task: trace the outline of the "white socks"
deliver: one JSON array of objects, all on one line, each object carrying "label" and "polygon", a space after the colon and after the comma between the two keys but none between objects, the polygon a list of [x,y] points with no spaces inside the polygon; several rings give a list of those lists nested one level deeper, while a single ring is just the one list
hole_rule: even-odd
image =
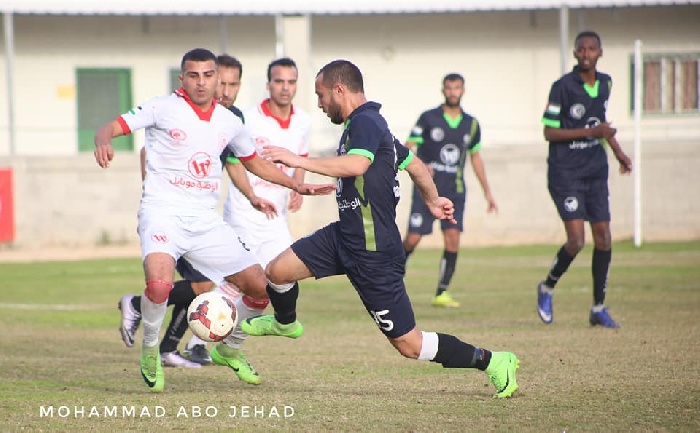
[{"label": "white socks", "polygon": [[153,302],[144,294],[141,298],[141,313],[143,329],[143,346],[148,347],[154,347],[158,345],[159,339],[159,332],[163,323],[167,308],[167,300],[160,304],[156,304]]},{"label": "white socks", "polygon": [[224,340],[224,344],[234,349],[239,349],[242,343],[247,339],[248,335],[241,330],[241,323],[246,319],[260,315],[263,313],[264,309],[260,309],[248,306],[243,301],[243,296],[240,296],[234,300],[238,316],[238,322],[233,332]]},{"label": "white socks", "polygon": [[435,357],[438,350],[438,345],[439,339],[437,333],[433,332],[427,332],[421,331],[422,335],[422,344],[420,353],[417,360],[432,361]]}]

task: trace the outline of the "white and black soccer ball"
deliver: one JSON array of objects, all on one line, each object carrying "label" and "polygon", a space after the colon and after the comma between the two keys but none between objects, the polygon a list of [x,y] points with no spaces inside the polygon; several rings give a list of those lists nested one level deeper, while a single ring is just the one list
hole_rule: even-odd
[{"label": "white and black soccer ball", "polygon": [[188,308],[187,317],[189,327],[195,335],[205,341],[212,342],[219,342],[231,334],[236,326],[238,319],[237,311],[232,298],[222,293],[212,291],[198,295],[192,302]]}]

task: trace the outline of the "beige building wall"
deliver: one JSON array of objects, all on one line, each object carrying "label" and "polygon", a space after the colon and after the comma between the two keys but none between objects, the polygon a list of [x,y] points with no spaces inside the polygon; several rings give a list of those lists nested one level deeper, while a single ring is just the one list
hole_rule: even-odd
[{"label": "beige building wall", "polygon": [[[321,154],[334,150],[340,133],[315,106],[312,77],[323,64],[335,58],[350,58],[364,71],[367,96],[384,104],[383,112],[399,139],[405,137],[421,111],[441,103],[440,80],[446,72],[460,71],[468,81],[463,107],[482,122],[485,161],[490,182],[501,209],[498,217],[487,216],[479,184],[468,169],[469,196],[464,245],[562,241],[564,232],[545,188],[546,150],[539,121],[551,83],[560,75],[558,11],[539,11],[425,15],[285,17],[286,54],[300,60],[299,106],[313,114],[312,153]],[[7,103],[0,103],[0,167],[11,166],[15,169],[16,245],[85,245],[114,242],[136,242],[136,213],[140,190],[137,155],[119,154],[109,171],[99,170],[89,154],[77,154],[75,68],[131,68],[134,104],[168,91],[168,70],[178,65],[183,52],[198,45],[219,51],[218,17],[61,17],[15,16],[16,155],[10,158],[7,134]],[[645,116],[642,127],[643,149],[644,234],[647,239],[700,238],[700,127],[700,114],[679,116]],[[604,53],[598,68],[612,75],[615,84],[609,110],[623,147],[632,155],[633,121],[630,111],[630,62],[635,38],[643,39],[645,52],[700,52],[700,6],[678,7],[571,10],[571,40],[580,29],[593,29],[602,34]],[[237,105],[247,107],[265,97],[266,65],[277,53],[274,17],[228,17],[226,48],[244,63],[243,85]],[[619,177],[611,163],[613,234],[617,239],[632,237],[632,177]],[[334,197],[308,198],[306,207],[291,218],[293,234],[300,236],[337,217]],[[398,221],[404,231],[410,198],[410,182],[404,179]],[[438,245],[441,239],[433,235],[424,243]],[[143,134],[136,133],[136,148],[141,147]],[[5,69],[0,68],[0,83],[5,81]],[[308,176],[311,181],[326,181],[318,176]],[[309,39],[309,50],[301,41]]]}]

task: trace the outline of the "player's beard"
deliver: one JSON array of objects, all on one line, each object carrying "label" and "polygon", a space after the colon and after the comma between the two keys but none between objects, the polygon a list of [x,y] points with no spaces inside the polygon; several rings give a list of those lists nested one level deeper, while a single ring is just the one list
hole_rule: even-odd
[{"label": "player's beard", "polygon": [[450,108],[455,108],[460,107],[461,101],[459,98],[453,101],[456,101],[454,102],[453,103],[451,99],[446,99],[445,101],[445,105]]},{"label": "player's beard", "polygon": [[326,112],[330,119],[333,124],[339,125],[343,123],[343,119],[341,114],[341,110],[339,105],[334,103],[331,100],[328,107]]}]

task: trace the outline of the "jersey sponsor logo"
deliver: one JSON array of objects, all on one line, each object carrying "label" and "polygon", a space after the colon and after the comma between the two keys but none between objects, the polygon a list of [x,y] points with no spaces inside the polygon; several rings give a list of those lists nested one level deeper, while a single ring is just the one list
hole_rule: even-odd
[{"label": "jersey sponsor logo", "polygon": [[455,166],[459,162],[460,156],[460,149],[455,144],[449,143],[442,147],[440,151],[440,161],[447,166]]},{"label": "jersey sponsor logo", "polygon": [[419,213],[412,213],[410,217],[409,222],[411,227],[419,227],[422,225],[423,221],[423,216]]},{"label": "jersey sponsor logo", "polygon": [[414,136],[422,136],[423,130],[423,128],[419,126],[415,126],[411,131],[411,135]]},{"label": "jersey sponsor logo", "polygon": [[550,102],[546,107],[545,111],[550,114],[557,116],[560,114],[561,110],[561,106]]},{"label": "jersey sponsor logo", "polygon": [[445,135],[444,131],[442,128],[436,127],[431,130],[430,135],[432,140],[436,142],[439,142],[443,140]]},{"label": "jersey sponsor logo", "polygon": [[127,112],[132,115],[136,115],[137,111],[141,111],[142,109],[142,107],[140,106],[136,106],[138,107],[133,108]]},{"label": "jersey sponsor logo", "polygon": [[576,197],[570,196],[565,198],[564,203],[564,209],[568,212],[575,212],[578,208],[578,201]]},{"label": "jersey sponsor logo", "polygon": [[362,204],[359,198],[360,197],[357,197],[351,201],[347,200],[348,199],[339,200],[338,203],[338,207],[341,212],[346,210],[349,209],[353,209],[353,210],[361,206],[362,206]]},{"label": "jersey sponsor logo", "polygon": [[463,137],[463,143],[464,145],[468,145],[470,143],[471,139],[471,138],[470,134],[465,134]]},{"label": "jersey sponsor logo", "polygon": [[337,188],[336,189],[336,196],[339,197],[342,195],[343,186],[343,182],[341,178],[337,178],[336,181]]},{"label": "jersey sponsor logo", "polygon": [[151,235],[151,240],[156,243],[164,244],[168,243],[169,240],[166,234],[161,232],[156,232]]},{"label": "jersey sponsor logo", "polygon": [[201,190],[211,191],[214,192],[218,190],[219,184],[218,182],[214,182],[199,180],[194,181],[181,177],[176,177],[175,179],[168,181],[175,186],[179,186],[190,189],[191,188],[195,188]]},{"label": "jersey sponsor logo", "polygon": [[175,128],[176,129],[171,129],[169,132],[170,137],[174,139],[177,142],[182,142],[186,140],[187,139],[187,135],[183,130]]},{"label": "jersey sponsor logo", "polygon": [[205,178],[209,176],[210,170],[212,163],[211,157],[207,154],[203,152],[196,152],[190,159],[188,163],[188,170],[191,175],[196,178],[200,179]]},{"label": "jersey sponsor logo", "polygon": [[570,109],[570,116],[575,119],[580,120],[578,119],[582,119],[586,112],[585,108],[582,104],[578,103],[573,105],[572,105]]},{"label": "jersey sponsor logo", "polygon": [[[585,149],[590,148],[596,146],[600,144],[600,140],[596,138],[592,137],[588,137],[587,140],[577,140],[573,141],[568,145],[569,149]],[[590,129],[594,128],[600,124],[600,120],[596,117],[591,117],[586,120],[585,128]]]}]

